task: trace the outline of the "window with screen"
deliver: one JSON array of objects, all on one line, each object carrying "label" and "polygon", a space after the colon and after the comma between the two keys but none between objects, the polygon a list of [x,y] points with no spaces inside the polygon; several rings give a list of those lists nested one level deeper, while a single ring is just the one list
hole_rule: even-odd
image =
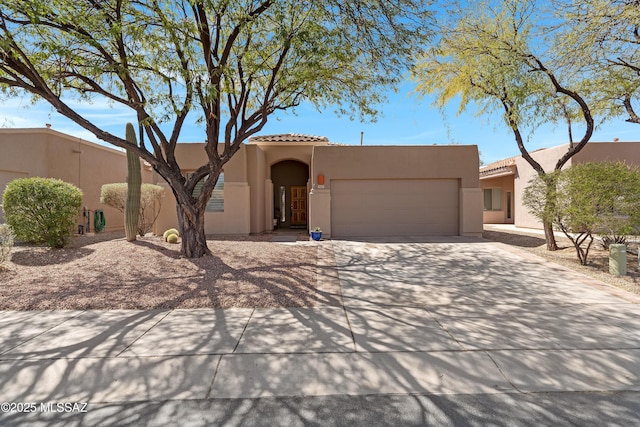
[{"label": "window with screen", "polygon": [[[224,212],[224,172],[221,172],[218,180],[213,190],[211,197],[208,202],[206,208],[206,212]],[[207,176],[206,176],[197,183],[194,189],[193,196],[197,198],[200,194],[205,180],[206,180]],[[188,177],[192,174],[188,173],[187,176]]]}]

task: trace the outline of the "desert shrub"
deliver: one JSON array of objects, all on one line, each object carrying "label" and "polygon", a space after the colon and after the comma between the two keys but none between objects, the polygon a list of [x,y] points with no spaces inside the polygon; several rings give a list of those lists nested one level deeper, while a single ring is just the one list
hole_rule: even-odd
[{"label": "desert shrub", "polygon": [[[142,236],[151,231],[153,224],[159,215],[162,199],[164,195],[164,190],[162,186],[151,184],[142,184],[141,191],[140,209],[138,223],[138,234]],[[127,197],[127,183],[113,183],[102,185],[101,192],[100,202],[124,213],[125,205]]]},{"label": "desert shrub", "polygon": [[13,180],[7,185],[3,197],[3,207],[6,223],[11,226],[18,240],[35,243],[45,243],[52,248],[60,248],[65,245],[67,238],[74,228],[82,202],[82,191],[75,186],[57,179],[33,177]]},{"label": "desert shrub", "polygon": [[535,177],[525,191],[523,202],[533,214],[540,218],[552,219],[555,226],[562,231],[574,244],[579,261],[586,266],[588,262],[588,253],[596,233],[603,236],[603,244],[621,242],[640,227],[640,170],[623,163],[582,163],[556,173],[554,180],[555,187],[553,211],[544,211],[544,192],[539,190],[545,186],[540,177]]},{"label": "desert shrub", "polygon": [[126,201],[127,191],[127,183],[112,183],[102,185],[101,189],[100,202],[101,203],[119,210],[120,212],[124,212],[125,205]]},{"label": "desert shrub", "polygon": [[601,236],[601,242],[603,249],[608,250],[610,249],[610,245],[613,244],[627,244],[627,238],[626,236],[612,235],[607,235],[605,234]]},{"label": "desert shrub", "polygon": [[0,224],[0,269],[2,269],[3,264],[9,261],[11,256],[11,251],[13,247],[14,241],[14,234],[11,228],[8,224]]}]

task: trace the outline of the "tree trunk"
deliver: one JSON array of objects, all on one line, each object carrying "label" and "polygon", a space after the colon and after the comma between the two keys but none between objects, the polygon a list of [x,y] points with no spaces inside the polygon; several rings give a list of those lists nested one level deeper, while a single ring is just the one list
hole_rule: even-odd
[{"label": "tree trunk", "polygon": [[204,208],[200,209],[196,206],[186,206],[179,204],[176,206],[181,236],[181,254],[189,258],[199,258],[205,255],[209,255],[212,253],[207,246],[206,237],[204,229]]},{"label": "tree trunk", "polygon": [[553,229],[553,224],[550,222],[545,221],[543,224],[546,242],[548,252],[549,251],[554,251],[558,250],[558,247],[555,239],[555,235]]},{"label": "tree trunk", "polygon": [[548,251],[556,251],[558,248],[553,228],[553,220],[556,216],[557,190],[556,174],[544,174],[542,177],[546,184],[545,202],[543,220],[543,227],[545,235],[546,245]]}]

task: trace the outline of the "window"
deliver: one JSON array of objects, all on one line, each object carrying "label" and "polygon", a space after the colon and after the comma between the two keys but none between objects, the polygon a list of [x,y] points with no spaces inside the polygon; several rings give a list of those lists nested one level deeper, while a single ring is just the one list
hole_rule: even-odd
[{"label": "window", "polygon": [[501,189],[484,189],[484,211],[496,211],[501,210]]},{"label": "window", "polygon": [[[206,208],[206,212],[224,212],[224,172],[221,172],[218,180],[213,190],[211,197],[208,202]],[[194,189],[193,196],[197,198],[200,194],[204,181],[207,177],[206,177],[199,181],[196,185]],[[191,175],[190,173],[186,173],[187,177]]]}]

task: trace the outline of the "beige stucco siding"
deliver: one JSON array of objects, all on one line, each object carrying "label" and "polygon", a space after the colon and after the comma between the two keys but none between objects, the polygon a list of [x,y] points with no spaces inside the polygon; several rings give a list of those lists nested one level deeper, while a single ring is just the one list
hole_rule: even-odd
[{"label": "beige stucco siding", "polygon": [[[632,165],[640,166],[640,142],[590,142],[567,162],[563,168],[567,168],[579,163],[592,162],[605,162],[624,161]],[[533,168],[521,157],[516,160],[518,175],[514,183],[516,210],[515,225],[519,227],[532,228],[542,228],[541,222],[528,212],[527,208],[522,203],[522,195],[529,182],[536,174]],[[542,165],[545,171],[549,172],[553,171],[558,159],[567,152],[568,146],[567,144],[535,152],[531,156]]]},{"label": "beige stucco siding", "polygon": [[[537,176],[537,172],[533,168],[523,157],[516,158],[517,176],[514,182],[514,188],[515,198],[514,202],[515,210],[515,220],[514,222],[517,227],[530,228],[542,228],[541,222],[529,212],[527,208],[523,205],[522,198],[525,189],[529,184],[530,180]],[[558,160],[567,151],[567,145],[560,146],[534,152],[531,155],[542,167],[547,172],[552,172]],[[569,162],[564,167],[569,167],[571,163]]]},{"label": "beige stucco siding", "polygon": [[[224,188],[224,212],[205,212],[205,234],[249,234],[251,219],[251,189],[248,181],[247,148],[244,144],[239,150],[223,168],[225,181]],[[176,159],[183,172],[187,173],[195,170],[207,162],[206,154],[204,150],[204,143],[181,143],[176,146]],[[176,200],[169,187],[160,176],[155,177],[166,189],[167,196],[163,202],[163,207],[160,215],[157,220],[154,230],[155,234],[162,234],[166,229],[178,227],[176,207]]]},{"label": "beige stucco siding", "polygon": [[266,192],[265,178],[267,175],[267,170],[264,151],[257,146],[253,145],[246,145],[248,167],[247,168],[248,182],[251,189],[250,194],[250,204],[251,208],[250,217],[250,233],[260,233],[273,225],[268,221],[273,214],[265,215],[266,200],[265,198]]},{"label": "beige stucco siding", "polygon": [[[480,235],[482,231],[482,210],[478,171],[479,160],[476,146],[326,146],[314,148],[311,177],[313,185],[310,196],[310,226],[320,226],[329,237],[335,232],[343,236],[368,234],[373,235],[446,234]],[[325,186],[318,185],[318,175],[324,176]],[[440,224],[444,229],[436,230],[435,224]]]},{"label": "beige stucco siding", "polygon": [[[12,179],[19,177],[43,177],[56,178],[75,185],[83,191],[83,206],[91,210],[102,209],[106,215],[106,231],[123,230],[123,215],[116,210],[100,203],[100,194],[102,185],[108,183],[125,182],[127,172],[126,157],[124,152],[96,144],[49,129],[0,129],[0,193],[4,192],[5,185]],[[152,182],[153,178],[149,169],[142,167],[142,182]],[[79,214],[78,225],[85,222]]]},{"label": "beige stucco siding", "polygon": [[[223,168],[225,176],[224,203],[224,212],[206,212],[205,217],[205,233],[210,234],[240,234],[259,233],[273,229],[274,206],[273,197],[273,183],[271,179],[272,166],[282,161],[293,160],[301,162],[306,165],[310,163],[313,146],[309,144],[281,144],[244,144]],[[183,171],[194,170],[205,162],[204,143],[190,143],[188,144],[179,144],[176,149],[176,158]],[[177,216],[175,210],[175,200],[172,193],[166,202],[171,209],[163,208],[157,223],[156,232],[160,233],[167,228],[177,227]]]},{"label": "beige stucco siding", "polygon": [[322,146],[314,148],[314,169],[312,174],[315,184],[318,174],[324,174],[327,182],[333,179],[415,179],[452,178],[461,180],[461,188],[479,187],[477,146],[453,145],[455,146]]},{"label": "beige stucco siding", "polygon": [[631,165],[640,166],[640,142],[611,142],[609,143],[589,143],[577,154],[572,159],[572,164],[591,162],[614,162],[621,161]]}]

